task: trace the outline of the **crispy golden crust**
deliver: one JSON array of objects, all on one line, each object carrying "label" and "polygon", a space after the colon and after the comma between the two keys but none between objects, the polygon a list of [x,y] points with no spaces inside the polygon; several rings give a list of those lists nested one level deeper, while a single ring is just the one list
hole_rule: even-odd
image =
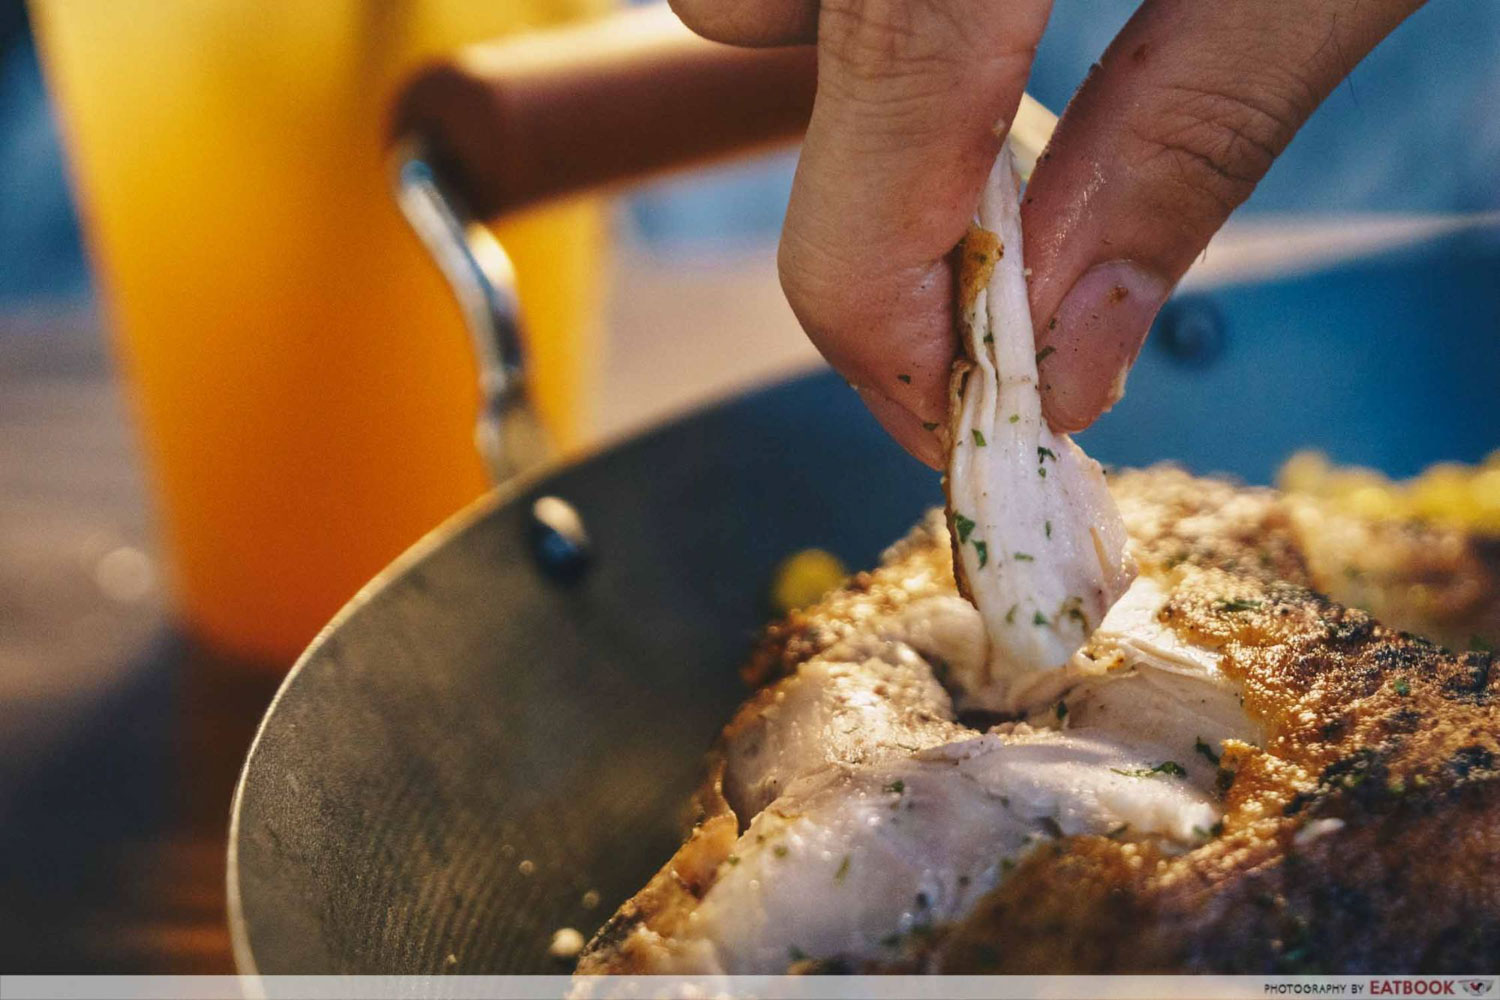
[{"label": "crispy golden crust", "polygon": [[713,882],[716,871],[730,854],[739,835],[739,822],[722,795],[723,759],[717,751],[711,759],[710,773],[693,800],[695,819],[687,839],[655,876],[614,914],[597,933],[581,957],[576,971],[580,974],[648,974],[661,971],[654,943],[677,934]]},{"label": "crispy golden crust", "polygon": [[1175,467],[1162,466],[1119,473],[1110,482],[1143,570],[1157,575],[1187,563],[1304,585],[1349,606],[1364,608],[1389,626],[1415,632],[1459,650],[1500,637],[1500,540],[1420,521],[1363,519],[1315,498],[1286,496],[1268,489],[1249,488],[1214,479],[1194,477]]},{"label": "crispy golden crust", "polygon": [[1491,654],[1452,654],[1429,643],[1385,629],[1362,612],[1346,610],[1302,588],[1193,566],[1163,613],[1179,630],[1224,649],[1224,671],[1242,682],[1247,710],[1266,726],[1266,748],[1228,747],[1221,772],[1227,786],[1222,834],[1177,859],[1102,838],[1078,838],[1024,864],[939,945],[933,961],[945,971],[1316,971],[1461,970],[1492,962],[1500,935],[1500,732],[1500,673]]},{"label": "crispy golden crust", "polygon": [[797,666],[851,636],[872,619],[895,613],[916,600],[953,592],[953,562],[935,515],[929,515],[910,535],[887,551],[879,569],[856,573],[841,590],[833,591],[813,607],[793,611],[784,619],[769,626],[741,673],[747,683],[756,687],[796,671]]}]

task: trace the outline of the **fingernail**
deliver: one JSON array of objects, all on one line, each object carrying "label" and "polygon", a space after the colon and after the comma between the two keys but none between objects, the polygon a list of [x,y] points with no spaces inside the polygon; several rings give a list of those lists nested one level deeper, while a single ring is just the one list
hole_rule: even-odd
[{"label": "fingernail", "polygon": [[1039,374],[1045,415],[1050,425],[1058,431],[1081,431],[1122,398],[1126,378],[1155,317],[1170,292],[1171,283],[1127,260],[1096,264],[1075,282],[1052,317],[1037,331]]},{"label": "fingernail", "polygon": [[866,387],[857,387],[856,392],[874,416],[899,444],[920,461],[935,469],[941,469],[944,464],[943,452],[935,433],[936,425],[926,424],[910,411],[879,391]]}]

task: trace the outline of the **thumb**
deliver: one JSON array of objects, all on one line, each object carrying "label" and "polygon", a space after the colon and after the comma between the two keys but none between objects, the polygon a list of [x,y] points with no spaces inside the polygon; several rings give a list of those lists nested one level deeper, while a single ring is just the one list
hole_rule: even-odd
[{"label": "thumb", "polygon": [[1026,191],[1023,218],[1046,417],[1056,430],[1081,430],[1117,400],[1155,314],[1174,285],[1235,207],[1249,194],[1312,111],[1367,52],[1421,3],[1415,0],[1146,0],[1111,46],[1068,108]]},{"label": "thumb", "polygon": [[941,453],[930,427],[945,422],[948,374],[956,343],[952,325],[952,279],[947,256],[965,232],[1007,123],[1016,111],[1051,0],[923,0],[823,0],[818,15],[819,87],[790,200],[779,260],[784,291],[802,325],[833,366],[854,383],[886,428],[915,455],[936,465]]}]

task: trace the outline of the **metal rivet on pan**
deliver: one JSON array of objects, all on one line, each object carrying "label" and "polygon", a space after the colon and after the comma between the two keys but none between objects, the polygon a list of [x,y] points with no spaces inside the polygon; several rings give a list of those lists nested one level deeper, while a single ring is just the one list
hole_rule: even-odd
[{"label": "metal rivet on pan", "polygon": [[1172,359],[1183,366],[1199,368],[1212,364],[1224,351],[1227,338],[1222,314],[1209,300],[1199,297],[1188,297],[1168,303],[1157,319],[1153,338]]},{"label": "metal rivet on pan", "polygon": [[531,539],[533,552],[542,570],[557,579],[564,580],[575,579],[586,568],[591,556],[591,543],[581,517],[571,504],[555,496],[544,496],[535,500],[531,509]]}]

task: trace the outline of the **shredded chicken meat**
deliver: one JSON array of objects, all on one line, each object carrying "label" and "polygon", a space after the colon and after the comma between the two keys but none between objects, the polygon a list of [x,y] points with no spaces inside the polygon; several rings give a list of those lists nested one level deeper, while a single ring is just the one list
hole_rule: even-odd
[{"label": "shredded chicken meat", "polygon": [[1135,575],[1123,525],[1100,468],[1067,435],[1053,432],[1043,419],[1018,204],[1018,181],[1007,145],[989,176],[974,223],[960,250],[959,313],[964,354],[953,375],[946,491],[959,588],[980,610],[991,647],[985,678],[969,694],[993,708],[1013,708],[1026,702],[1036,676],[1062,667],[1099,625]]}]

